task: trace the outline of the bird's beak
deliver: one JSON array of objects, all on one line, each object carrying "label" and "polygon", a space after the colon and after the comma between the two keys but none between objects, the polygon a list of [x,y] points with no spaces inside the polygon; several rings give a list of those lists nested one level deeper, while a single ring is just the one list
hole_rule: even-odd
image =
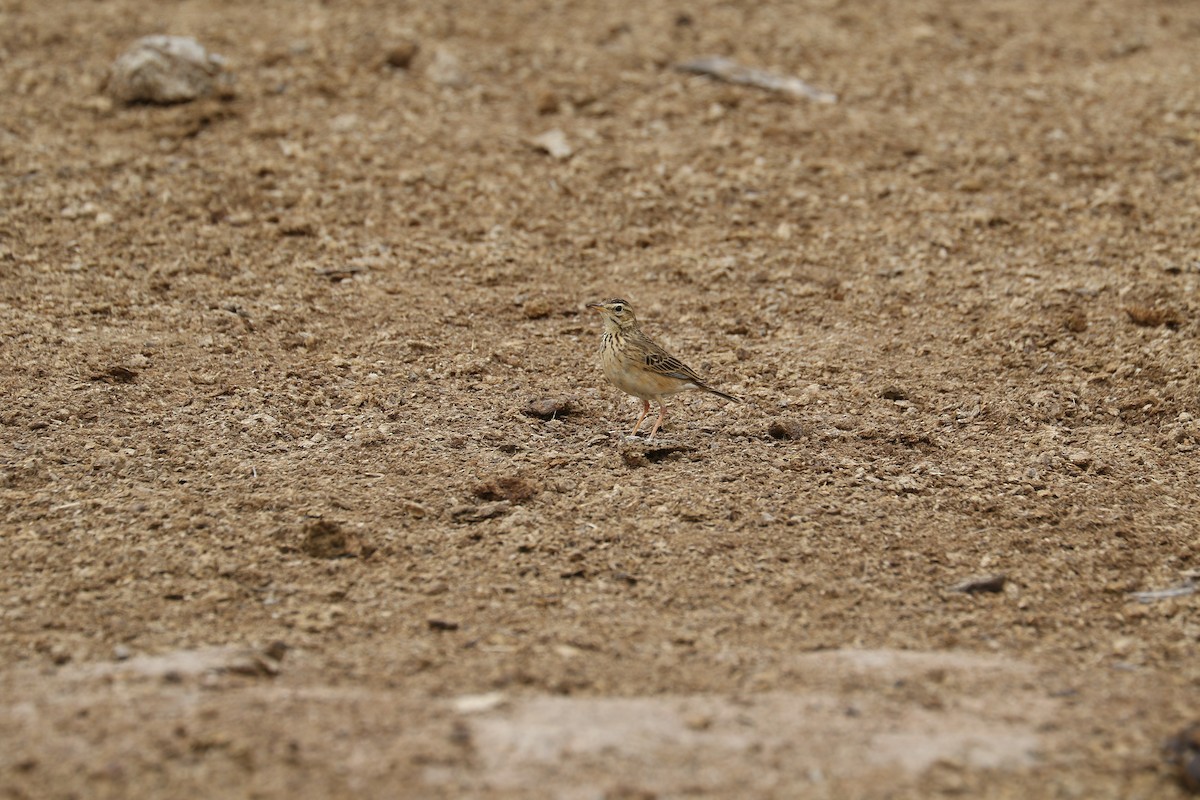
[{"label": "bird's beak", "polygon": [[605,310],[603,304],[599,303],[588,303],[585,308],[601,311]]}]

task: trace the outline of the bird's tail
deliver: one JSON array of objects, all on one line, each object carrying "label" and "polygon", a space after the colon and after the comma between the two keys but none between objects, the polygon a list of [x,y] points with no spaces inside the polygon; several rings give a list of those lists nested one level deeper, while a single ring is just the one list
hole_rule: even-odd
[{"label": "bird's tail", "polygon": [[701,384],[700,388],[708,392],[716,395],[730,401],[738,403],[744,402],[741,399],[706,385]]}]

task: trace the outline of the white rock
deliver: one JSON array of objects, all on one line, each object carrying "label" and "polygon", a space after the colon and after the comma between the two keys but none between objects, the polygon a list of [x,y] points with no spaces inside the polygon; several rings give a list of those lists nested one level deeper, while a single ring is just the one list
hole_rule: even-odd
[{"label": "white rock", "polygon": [[504,706],[508,699],[505,693],[498,691],[494,691],[484,694],[458,696],[452,700],[452,705],[457,712],[464,714],[473,714],[486,712]]},{"label": "white rock", "polygon": [[568,159],[574,151],[562,130],[558,129],[553,129],[530,139],[530,143],[534,148],[542,151],[559,160]]},{"label": "white rock", "polygon": [[157,35],[141,38],[112,64],[105,86],[107,93],[119,102],[169,104],[187,102],[212,92],[215,78],[222,68],[223,60],[220,56],[208,53],[194,38]]},{"label": "white rock", "polygon": [[432,63],[427,67],[427,76],[434,83],[440,86],[459,88],[466,86],[469,82],[458,58],[455,54],[445,49],[440,48],[434,51]]}]

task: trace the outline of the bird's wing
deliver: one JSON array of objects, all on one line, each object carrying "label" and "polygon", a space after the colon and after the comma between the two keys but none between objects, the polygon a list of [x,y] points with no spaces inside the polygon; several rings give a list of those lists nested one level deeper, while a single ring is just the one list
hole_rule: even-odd
[{"label": "bird's wing", "polygon": [[655,343],[647,339],[643,342],[644,362],[647,367],[654,372],[681,380],[695,383],[699,386],[703,386],[703,382],[696,372]]}]

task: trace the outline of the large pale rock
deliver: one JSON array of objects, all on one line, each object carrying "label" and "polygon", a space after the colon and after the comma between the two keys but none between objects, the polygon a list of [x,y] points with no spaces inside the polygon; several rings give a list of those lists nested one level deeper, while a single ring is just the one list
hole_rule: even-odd
[{"label": "large pale rock", "polygon": [[220,56],[208,53],[194,38],[159,35],[142,37],[112,64],[105,89],[117,102],[168,104],[188,102],[210,93],[213,89],[215,80],[222,68],[223,60]]}]

